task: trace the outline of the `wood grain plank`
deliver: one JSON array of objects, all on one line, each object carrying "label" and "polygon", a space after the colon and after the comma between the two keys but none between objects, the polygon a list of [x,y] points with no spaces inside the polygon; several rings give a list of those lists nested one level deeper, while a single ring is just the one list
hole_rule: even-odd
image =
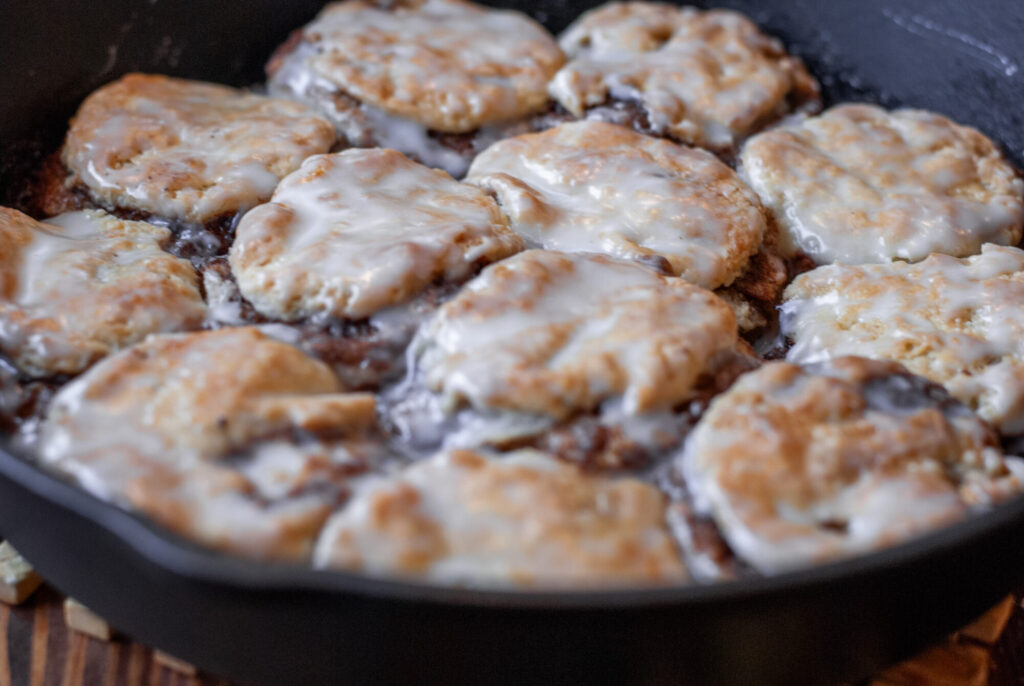
[{"label": "wood grain plank", "polygon": [[143,678],[146,674],[147,654],[146,648],[139,644],[132,644],[129,650],[129,661],[127,679],[127,686],[143,686]]},{"label": "wood grain plank", "polygon": [[12,686],[11,679],[11,672],[10,659],[8,645],[8,630],[11,612],[8,606],[0,604],[0,686]]},{"label": "wood grain plank", "polygon": [[76,632],[67,632],[67,639],[70,643],[65,660],[63,677],[61,682],[62,686],[82,686],[86,664],[85,659],[89,639],[83,634]]},{"label": "wood grain plank", "polygon": [[958,636],[976,641],[986,645],[991,645],[997,642],[999,638],[1004,632],[1016,605],[1016,600],[1012,595],[1007,597],[988,612],[983,615],[959,632]]},{"label": "wood grain plank", "polygon": [[121,646],[116,643],[111,643],[106,655],[106,663],[103,681],[103,686],[116,686],[116,681],[119,669],[121,653]]},{"label": "wood grain plank", "polygon": [[47,666],[47,660],[49,633],[49,610],[45,602],[37,602],[33,611],[30,671],[30,686],[44,686]]}]

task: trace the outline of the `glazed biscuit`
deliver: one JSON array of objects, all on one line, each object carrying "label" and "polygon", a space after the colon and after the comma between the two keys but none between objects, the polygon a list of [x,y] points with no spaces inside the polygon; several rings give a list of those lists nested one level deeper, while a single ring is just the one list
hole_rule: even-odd
[{"label": "glazed biscuit", "polygon": [[311,158],[279,185],[271,201],[249,212],[240,222],[229,260],[242,295],[264,316],[291,321],[319,314],[340,318],[359,319],[414,298],[435,282],[456,282],[468,278],[475,269],[523,249],[522,240],[511,231],[493,199],[478,188],[454,181],[447,173],[417,164],[396,151],[379,149],[355,150]]},{"label": "glazed biscuit", "polygon": [[318,542],[314,562],[317,566],[475,586],[580,587],[665,584],[686,581],[687,575],[664,521],[665,499],[654,487],[634,479],[612,479],[590,475],[536,451],[521,451],[497,457],[465,450],[444,452],[389,476],[365,480],[344,509],[331,518]]},{"label": "glazed biscuit", "polygon": [[917,261],[935,252],[961,257],[977,254],[984,242],[1012,245],[1020,241],[1024,227],[1024,183],[990,139],[974,129],[957,124],[940,115],[920,110],[887,111],[873,105],[839,105],[819,116],[762,133],[748,141],[741,153],[741,174],[758,195],[779,226],[782,254],[804,253],[819,264],[838,262],[849,264],[880,263],[895,259]]},{"label": "glazed biscuit", "polygon": [[761,573],[773,573],[883,548],[965,517],[972,508],[984,507],[1021,492],[1020,469],[1004,459],[995,431],[939,387],[893,363],[848,357],[804,367],[776,361],[744,376],[729,390],[715,399],[689,439],[679,463],[697,510],[709,513],[735,555]]},{"label": "glazed biscuit", "polygon": [[171,236],[167,229],[143,222],[120,220],[101,211],[70,212],[40,223],[15,210],[0,207],[0,313],[0,352],[9,357],[25,375],[39,377],[78,373],[105,356],[155,333],[182,331],[201,327],[206,311],[195,270],[190,264],[163,251],[160,246]]},{"label": "glazed biscuit", "polygon": [[[268,66],[270,92],[311,103],[332,120],[345,140],[354,147],[390,147],[417,158],[422,162],[461,176],[478,144],[462,135],[519,121],[548,107],[547,83],[564,61],[561,50],[543,27],[521,13],[490,8],[459,0],[409,0],[386,4],[362,0],[348,0],[327,5],[318,17],[277,51]],[[447,137],[460,142],[459,146],[446,144]]]},{"label": "glazed biscuit", "polygon": [[982,247],[982,254],[962,259],[936,254],[921,262],[854,266],[830,265],[800,275],[786,290],[781,317],[783,333],[794,341],[787,358],[800,364],[842,355],[855,354],[900,362],[913,372],[945,386],[951,394],[1008,435],[1024,434],[1024,309],[1024,250],[988,244]]},{"label": "glazed biscuit", "polygon": [[736,319],[727,305],[711,293],[678,278],[666,276],[637,264],[600,255],[530,250],[488,268],[426,322],[413,343],[412,353],[426,387],[440,394],[449,410],[464,404],[481,411],[503,410],[563,419],[612,399],[619,399],[627,416],[669,409],[695,396],[698,381],[721,355],[737,349]]},{"label": "glazed biscuit", "polygon": [[799,108],[812,107],[819,101],[818,86],[799,59],[789,55],[779,41],[762,33],[749,19],[735,12],[723,10],[700,11],[694,8],[647,2],[612,2],[585,13],[560,36],[559,43],[570,60],[551,80],[548,92],[566,109],[577,116],[595,117],[634,126],[642,131],[721,152],[731,152],[740,140]]},{"label": "glazed biscuit", "polygon": [[644,136],[626,128],[601,122],[578,122],[497,142],[477,157],[465,179],[493,193],[514,230],[534,246],[552,250],[598,252],[645,263],[708,289],[730,284],[744,270],[750,257],[758,251],[766,231],[766,221],[758,199],[727,166],[707,152]]},{"label": "glazed biscuit", "polygon": [[288,344],[272,339],[253,328],[241,327],[210,332],[157,336],[108,358],[61,389],[54,400],[42,429],[39,452],[44,462],[69,475],[94,494],[142,512],[169,529],[212,547],[260,557],[300,558],[307,554],[317,531],[344,492],[347,476],[366,469],[369,452],[375,449],[368,437],[375,424],[375,404],[372,395],[346,393],[328,367]]},{"label": "glazed biscuit", "polygon": [[84,186],[93,200],[104,207],[133,210],[168,219],[202,224],[246,210],[269,198],[279,180],[294,170],[310,155],[329,151],[336,138],[330,123],[300,103],[270,98],[224,86],[154,75],[130,74],[97,90],[84,101],[72,121],[62,152],[63,163],[71,173],[68,184]]}]

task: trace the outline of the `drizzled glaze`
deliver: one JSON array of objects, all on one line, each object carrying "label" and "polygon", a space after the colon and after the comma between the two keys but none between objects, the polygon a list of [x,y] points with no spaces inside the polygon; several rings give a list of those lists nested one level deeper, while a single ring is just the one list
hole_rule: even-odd
[{"label": "drizzled glaze", "polygon": [[565,586],[610,586],[678,583],[688,578],[664,522],[664,498],[654,487],[633,479],[612,479],[582,474],[579,470],[535,451],[521,451],[496,457],[468,451],[447,451],[390,476],[364,480],[348,505],[330,520],[318,542],[314,563],[319,566],[402,576],[414,575],[443,583],[558,587]]},{"label": "drizzled glaze", "polygon": [[466,180],[494,192],[513,229],[534,245],[552,250],[602,252],[619,258],[642,260],[708,289],[731,283],[760,246],[767,227],[759,202],[728,167],[708,153],[640,135],[628,129],[602,122],[579,122],[498,142],[475,159]]},{"label": "drizzled glaze", "polygon": [[786,290],[781,319],[783,334],[795,340],[787,359],[801,363],[823,360],[838,355],[855,354],[901,362],[913,372],[945,386],[950,393],[1010,435],[1024,433],[1024,297],[1024,250],[987,244],[980,255],[962,259],[936,254],[917,264],[897,263],[878,265],[820,267],[797,278]]},{"label": "drizzled glaze", "polygon": [[1021,491],[1020,466],[1004,461],[995,433],[963,406],[952,402],[944,391],[906,373],[900,365],[841,357],[833,362],[804,369],[788,363],[773,362],[741,378],[731,389],[717,398],[690,438],[679,463],[698,510],[711,515],[734,553],[763,573],[774,573],[888,546],[964,517],[972,506],[988,506]]},{"label": "drizzled glaze", "polygon": [[229,258],[241,292],[262,314],[288,321],[318,314],[357,319],[411,299],[433,282],[465,279],[477,267],[521,250],[523,242],[511,232],[493,200],[477,188],[456,182],[444,172],[419,165],[395,151],[372,149],[313,157],[280,184],[271,202],[249,212],[240,222]]},{"label": "drizzled glaze", "polygon": [[336,138],[331,124],[304,105],[249,93],[224,86],[153,75],[130,74],[94,92],[83,103],[72,122],[62,154],[63,162],[72,173],[71,184],[84,184],[93,199],[102,205],[137,210],[169,219],[203,223],[247,209],[269,198],[279,180],[297,168],[307,156],[328,151]]},{"label": "drizzled glaze", "polygon": [[599,255],[530,250],[487,268],[425,324],[410,348],[427,388],[440,393],[448,410],[465,403],[478,410],[499,409],[564,418],[614,397],[623,397],[622,411],[630,415],[671,408],[693,396],[697,381],[718,354],[734,350],[737,343],[736,321],[730,307],[711,293],[679,279],[663,276],[645,267]]},{"label": "drizzled glaze", "polygon": [[[565,58],[545,29],[521,13],[491,9],[460,0],[417,0],[401,2],[388,9],[364,0],[348,0],[328,5],[313,22],[303,29],[302,40],[316,49],[299,49],[284,57],[281,65],[272,65],[271,88],[288,89],[303,97],[312,86],[349,96],[384,113],[416,122],[428,129],[453,133],[469,132],[485,125],[515,120],[544,108],[547,103],[546,84]],[[349,114],[338,111],[342,131]],[[284,68],[289,60],[299,61],[301,66]]]},{"label": "drizzled glaze", "polygon": [[779,41],[764,34],[743,15],[724,10],[700,11],[693,8],[646,2],[613,2],[585,13],[560,36],[559,43],[571,61],[550,81],[549,92],[563,107],[578,116],[611,100],[641,102],[647,126],[652,132],[703,147],[724,151],[763,125],[788,113],[793,100],[817,100],[818,86],[799,60],[788,55]]},{"label": "drizzled glaze", "polygon": [[94,494],[140,510],[167,527],[213,547],[261,557],[300,558],[308,554],[314,536],[342,495],[349,476],[368,469],[381,449],[366,438],[375,424],[375,402],[369,394],[345,394],[329,368],[289,345],[270,338],[252,328],[234,328],[211,332],[156,337],[108,358],[58,392],[43,428],[39,450],[42,461],[72,476]]},{"label": "drizzled glaze", "polygon": [[192,265],[161,250],[161,244],[169,238],[169,230],[143,222],[123,221],[99,211],[83,211],[64,214],[40,223],[14,210],[0,208],[0,345],[0,350],[14,361],[25,375],[42,376],[77,373],[102,357],[134,343],[153,333],[181,331],[201,327],[206,311]]},{"label": "drizzled glaze", "polygon": [[820,264],[835,262],[854,264],[885,262],[893,259],[922,260],[934,251],[961,257],[977,253],[983,243],[1016,244],[1024,231],[1024,183],[990,140],[974,129],[958,125],[941,115],[919,110],[886,111],[871,105],[842,105],[793,125],[775,129],[752,138],[742,150],[741,173],[774,216],[781,230],[781,250],[788,255],[800,250]]},{"label": "drizzled glaze", "polygon": [[316,109],[335,125],[341,146],[364,148],[380,147],[399,151],[428,166],[443,169],[457,178],[464,175],[476,150],[471,148],[468,155],[445,145],[423,124],[396,116],[344,94],[329,80],[319,76],[306,66],[305,59],[317,51],[311,44],[301,43],[274,67],[268,85],[270,95],[297,100]]}]

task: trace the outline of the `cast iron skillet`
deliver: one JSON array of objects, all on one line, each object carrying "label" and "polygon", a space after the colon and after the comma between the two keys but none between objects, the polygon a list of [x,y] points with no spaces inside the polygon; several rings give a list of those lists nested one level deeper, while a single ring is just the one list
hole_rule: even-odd
[{"label": "cast iron skillet", "polygon": [[[118,628],[212,672],[253,684],[472,683],[831,684],[863,677],[964,623],[1024,580],[1024,498],[918,541],[871,556],[778,577],[707,586],[619,592],[505,593],[436,588],[290,567],[260,565],[207,552],[166,534],[0,449],[0,528],[55,586],[96,610]],[[320,0],[221,0],[207,3],[161,0],[111,0],[73,3],[0,1],[0,201],[7,203],[40,154],[56,149],[75,106],[89,91],[129,70],[153,71],[242,85],[260,82],[262,64],[276,43],[315,14]],[[823,83],[829,101],[862,99],[936,109],[982,129],[1001,142],[1018,165],[1024,157],[1024,41],[1024,6],[1012,0],[977,2],[905,0],[888,5],[882,0],[726,0],[721,3],[744,11],[802,55]],[[525,9],[557,32],[591,3],[551,0],[535,5],[518,0],[500,2]]]}]

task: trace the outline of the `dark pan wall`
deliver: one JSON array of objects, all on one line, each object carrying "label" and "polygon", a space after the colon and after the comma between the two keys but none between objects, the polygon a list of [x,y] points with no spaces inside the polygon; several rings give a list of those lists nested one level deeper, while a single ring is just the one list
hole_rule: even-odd
[{"label": "dark pan wall", "polygon": [[[75,106],[92,89],[130,70],[144,70],[244,85],[261,81],[264,59],[287,34],[313,16],[322,3],[317,0],[216,0],[105,0],[101,2],[0,0],[0,154],[27,139],[55,147]],[[867,99],[890,105],[907,105],[934,109],[976,126],[1000,141],[1019,165],[1024,156],[1024,2],[1013,0],[723,0],[707,4],[731,7],[746,12],[804,57],[824,84],[829,101]],[[557,31],[594,2],[498,0],[492,4],[522,8]]]}]

